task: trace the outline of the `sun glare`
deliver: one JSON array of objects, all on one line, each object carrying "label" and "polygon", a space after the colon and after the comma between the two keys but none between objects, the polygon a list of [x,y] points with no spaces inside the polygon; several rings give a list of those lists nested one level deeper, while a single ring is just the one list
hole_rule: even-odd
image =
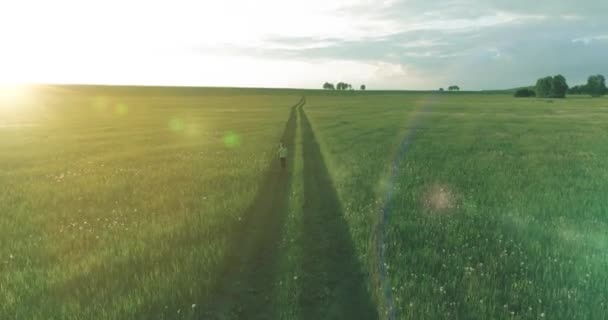
[{"label": "sun glare", "polygon": [[26,85],[6,84],[0,84],[0,109],[12,109],[25,102],[27,96],[28,91]]}]

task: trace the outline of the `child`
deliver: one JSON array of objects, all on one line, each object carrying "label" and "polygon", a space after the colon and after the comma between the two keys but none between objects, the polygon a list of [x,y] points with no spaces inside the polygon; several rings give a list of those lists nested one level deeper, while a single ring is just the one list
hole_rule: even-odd
[{"label": "child", "polygon": [[284,170],[286,167],[286,163],[288,152],[287,148],[284,146],[282,142],[281,142],[279,146],[278,154],[280,161],[281,166]]}]

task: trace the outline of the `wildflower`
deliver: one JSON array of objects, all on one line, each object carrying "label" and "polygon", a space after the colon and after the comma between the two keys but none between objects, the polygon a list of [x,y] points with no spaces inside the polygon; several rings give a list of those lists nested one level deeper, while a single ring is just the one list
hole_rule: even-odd
[{"label": "wildflower", "polygon": [[191,308],[194,308],[192,309],[196,308],[196,304],[192,304]]},{"label": "wildflower", "polygon": [[540,315],[541,317],[545,317],[545,313],[541,313]]}]

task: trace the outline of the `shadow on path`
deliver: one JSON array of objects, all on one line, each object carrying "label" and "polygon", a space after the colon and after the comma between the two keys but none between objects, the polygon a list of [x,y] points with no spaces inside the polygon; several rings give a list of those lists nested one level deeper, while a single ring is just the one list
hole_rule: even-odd
[{"label": "shadow on path", "polygon": [[302,267],[304,273],[301,277],[301,301],[302,319],[378,319],[377,310],[366,288],[364,275],[356,257],[354,247],[338,197],[331,180],[312,128],[303,108],[299,107],[301,131],[303,144],[304,176],[304,191],[303,238],[302,242],[304,255]]},{"label": "shadow on path", "polygon": [[[233,230],[234,237],[230,241],[230,246],[223,264],[223,270],[215,288],[212,292],[211,299],[201,315],[202,319],[276,319],[276,312],[272,302],[280,255],[278,251],[282,234],[284,219],[288,205],[293,158],[293,152],[289,152],[288,157],[288,169],[283,171],[279,167],[278,159],[273,160],[255,199],[244,215],[244,221]],[[289,150],[294,150],[296,127],[296,111],[304,102],[303,98],[297,105],[293,106],[281,140]]]}]

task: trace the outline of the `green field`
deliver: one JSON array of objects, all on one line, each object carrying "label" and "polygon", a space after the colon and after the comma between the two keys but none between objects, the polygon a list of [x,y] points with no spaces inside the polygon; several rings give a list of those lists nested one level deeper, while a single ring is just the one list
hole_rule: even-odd
[{"label": "green field", "polygon": [[[577,319],[603,319],[608,312],[608,244],[608,99],[570,98],[564,100],[516,99],[504,94],[442,94],[418,92],[342,93],[296,90],[103,87],[64,87],[42,87],[0,101],[0,319]],[[281,171],[275,153],[280,140],[289,147],[288,170]]]}]

